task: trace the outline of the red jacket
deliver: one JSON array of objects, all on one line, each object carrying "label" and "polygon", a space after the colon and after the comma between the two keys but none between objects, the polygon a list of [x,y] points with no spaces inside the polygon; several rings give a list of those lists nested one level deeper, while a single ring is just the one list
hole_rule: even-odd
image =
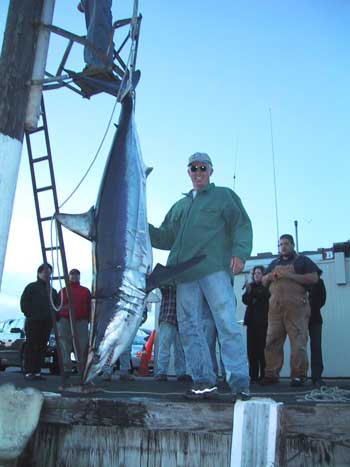
[{"label": "red jacket", "polygon": [[[90,320],[91,306],[91,295],[89,289],[77,283],[69,282],[73,302],[76,320]],[[69,313],[68,300],[66,288],[62,288],[63,298],[63,306],[59,313],[59,316],[65,318],[69,318]]]}]

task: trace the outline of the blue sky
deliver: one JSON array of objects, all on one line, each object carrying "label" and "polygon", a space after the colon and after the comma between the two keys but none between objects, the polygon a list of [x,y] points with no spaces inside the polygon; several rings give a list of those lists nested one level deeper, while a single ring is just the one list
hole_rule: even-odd
[{"label": "blue sky", "polygon": [[[195,0],[140,0],[140,10],[143,16],[138,58],[142,76],[137,89],[136,118],[145,163],[155,168],[148,180],[148,217],[153,224],[159,224],[170,207],[191,186],[186,171],[187,156],[197,151],[209,152],[214,164],[213,183],[232,187],[234,171],[236,166],[235,189],[241,198],[252,220],[254,232],[253,253],[271,251],[276,253],[276,228],[269,109],[272,113],[279,216],[279,233],[294,232],[294,219],[299,221],[299,245],[301,250],[312,250],[350,239],[348,206],[350,75],[349,37],[350,4],[344,0],[303,1]],[[89,101],[62,89],[45,93],[45,97],[60,203],[70,194],[86,170],[102,138],[114,104],[112,96],[96,96]],[[35,270],[41,261],[26,150],[24,148],[18,183],[0,299],[6,302],[8,295],[14,304],[26,284],[35,278]],[[99,183],[113,132],[111,128],[96,164],[79,190],[64,208],[63,212],[85,212],[95,203]],[[88,242],[72,235],[65,236],[69,266],[81,268],[83,285],[90,286],[91,250]],[[84,16],[76,10],[75,1],[56,1],[54,24],[78,34],[85,34]],[[47,69],[54,73],[66,42],[52,35]],[[113,1],[113,18],[118,19],[131,15],[132,1]],[[78,71],[84,67],[81,46],[74,46],[68,67]],[[8,1],[2,0],[0,7],[0,42],[4,31]],[[164,262],[167,255],[155,253],[155,259]],[[117,121],[120,108],[118,104],[113,120]]]}]

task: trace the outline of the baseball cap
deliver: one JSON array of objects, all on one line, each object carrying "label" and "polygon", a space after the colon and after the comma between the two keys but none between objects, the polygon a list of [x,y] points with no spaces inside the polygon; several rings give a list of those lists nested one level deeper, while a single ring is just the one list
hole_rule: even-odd
[{"label": "baseball cap", "polygon": [[197,152],[195,153],[189,157],[188,164],[189,165],[190,165],[194,162],[200,162],[204,163],[209,164],[212,166],[213,166],[212,162],[208,154],[207,153]]}]

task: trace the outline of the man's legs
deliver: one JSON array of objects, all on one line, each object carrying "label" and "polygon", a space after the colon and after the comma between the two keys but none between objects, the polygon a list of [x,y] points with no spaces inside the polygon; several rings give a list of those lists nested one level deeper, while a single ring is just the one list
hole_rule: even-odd
[{"label": "man's legs", "polygon": [[249,365],[249,374],[251,381],[257,381],[259,377],[259,364],[257,350],[257,344],[256,340],[257,336],[257,329],[248,325],[247,330],[247,350]]},{"label": "man's legs", "polygon": [[131,345],[120,355],[119,359],[120,363],[120,371],[121,375],[124,374],[128,374],[128,373],[131,368],[130,362],[131,356]]},{"label": "man's legs", "polygon": [[174,336],[173,339],[174,347],[173,345],[174,353],[174,366],[175,372],[177,377],[186,375],[187,374],[186,369],[186,362],[183,347],[180,338],[179,332],[176,326],[172,325],[174,329],[173,332]]},{"label": "man's legs", "polygon": [[173,342],[173,328],[176,328],[172,324],[165,322],[161,322],[159,326],[158,335],[158,348],[157,367],[155,372],[155,376],[163,375],[167,375],[168,371],[170,356],[170,349]]},{"label": "man's legs", "polygon": [[25,374],[30,374],[34,375],[37,370],[37,355],[38,351],[37,346],[39,332],[38,327],[38,322],[27,318],[25,323],[25,327],[26,339],[24,350],[24,368]]},{"label": "man's legs", "polygon": [[88,338],[89,340],[88,331],[88,320],[80,320],[76,321],[77,336],[78,338],[79,348],[81,355],[82,363],[84,364],[86,360],[88,348]]},{"label": "man's legs", "polygon": [[109,355],[107,359],[107,360],[103,366],[102,371],[102,376],[103,380],[107,381],[111,381],[113,373],[114,365],[111,364],[111,361],[113,357],[113,350]]},{"label": "man's legs", "polygon": [[[112,34],[112,15],[111,10],[112,4],[112,0],[85,0],[84,2],[87,33],[87,40],[91,42],[101,53],[106,55],[111,67],[113,63],[113,50],[114,48]],[[84,51],[84,59],[87,65],[90,65],[98,67],[108,67],[108,65],[102,62],[100,58],[96,56],[88,46],[85,46]]]},{"label": "man's legs", "polygon": [[311,352],[311,376],[313,383],[321,379],[324,367],[323,368],[322,345],[322,323],[309,323],[310,348]]},{"label": "man's legs", "polygon": [[72,343],[72,337],[70,324],[70,320],[67,318],[60,318],[58,323],[58,327],[61,344],[62,355],[64,370],[66,373],[70,373],[72,368],[71,367],[71,360],[70,356],[72,349],[73,344]]},{"label": "man's legs", "polygon": [[202,314],[202,318],[204,330],[212,360],[213,370],[217,378],[219,371],[218,364],[216,356],[216,349],[217,333],[215,323],[212,316],[209,306],[205,299],[203,303]]},{"label": "man's legs", "polygon": [[177,316],[181,340],[184,350],[187,367],[195,385],[201,383],[214,386],[216,381],[216,376],[213,370],[211,357],[202,322],[202,310],[204,298],[198,280],[190,283],[177,284]]},{"label": "man's legs", "polygon": [[226,374],[226,379],[233,392],[239,392],[249,388],[249,383],[248,366],[246,352],[243,341],[242,330],[235,317],[236,302],[233,289],[229,275],[225,271],[220,271],[204,277],[198,281],[208,303],[214,320],[220,345],[221,355]]},{"label": "man's legs", "polygon": [[259,379],[262,379],[265,375],[265,368],[266,364],[265,359],[265,349],[266,341],[267,327],[258,327],[260,328],[256,328],[256,351],[259,368]]},{"label": "man's legs", "polygon": [[307,378],[308,364],[307,350],[308,330],[308,323],[310,315],[310,309],[308,304],[299,304],[291,303],[291,305],[285,308],[285,324],[287,333],[290,340],[291,350],[290,367],[291,365],[291,379],[299,378],[303,380]]},{"label": "man's legs", "polygon": [[39,360],[40,364],[39,369],[36,374],[40,374],[45,354],[47,349],[47,345],[50,335],[52,328],[52,324],[51,320],[42,321],[40,336],[40,351]]},{"label": "man's legs", "polygon": [[284,354],[283,349],[286,336],[286,332],[283,320],[281,305],[276,301],[270,299],[268,319],[268,326],[266,339],[265,354],[266,363],[265,372],[265,378],[276,380],[278,380],[280,371],[283,365]]}]

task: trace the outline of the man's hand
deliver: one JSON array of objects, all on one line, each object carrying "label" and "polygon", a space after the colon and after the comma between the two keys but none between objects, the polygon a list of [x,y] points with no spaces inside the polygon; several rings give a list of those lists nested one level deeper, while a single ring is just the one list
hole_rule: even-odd
[{"label": "man's hand", "polygon": [[231,263],[230,266],[232,270],[234,275],[236,275],[240,273],[243,270],[244,266],[245,263],[238,257],[233,256],[231,259]]},{"label": "man's hand", "polygon": [[289,270],[285,269],[283,270],[281,270],[275,273],[277,276],[277,278],[284,278],[289,279],[293,278],[294,274],[294,273]]},{"label": "man's hand", "polygon": [[279,265],[281,266],[276,266],[272,272],[273,278],[273,280],[277,280],[281,278],[289,278],[289,279],[293,277],[294,273],[293,267],[289,265],[283,266]]}]

